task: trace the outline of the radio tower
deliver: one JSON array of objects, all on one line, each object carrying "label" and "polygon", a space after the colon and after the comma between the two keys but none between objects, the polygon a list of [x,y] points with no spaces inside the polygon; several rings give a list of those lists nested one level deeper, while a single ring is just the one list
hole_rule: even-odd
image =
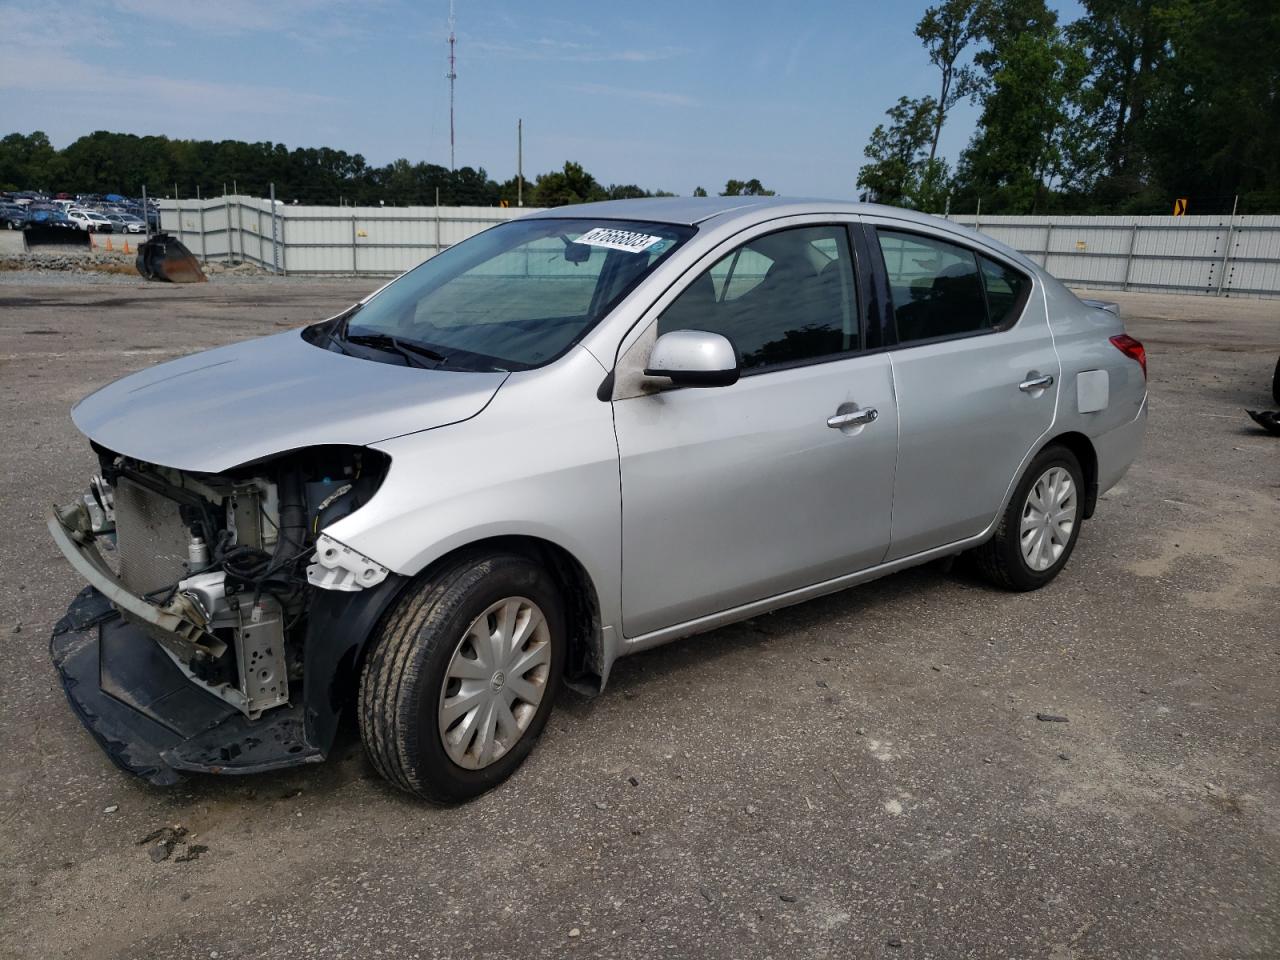
[{"label": "radio tower", "polygon": [[456,41],[454,31],[455,23],[454,0],[450,0],[449,29],[449,71],[446,77],[449,81],[450,133],[450,170],[455,170],[455,135],[454,112],[454,86],[457,76],[455,66],[455,45]]}]

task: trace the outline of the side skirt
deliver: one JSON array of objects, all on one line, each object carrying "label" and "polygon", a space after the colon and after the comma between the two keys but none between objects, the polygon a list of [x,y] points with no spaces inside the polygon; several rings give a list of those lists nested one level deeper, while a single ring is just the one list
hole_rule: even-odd
[{"label": "side skirt", "polygon": [[860,571],[722,611],[625,640],[621,651],[623,655],[634,653],[685,637],[715,629],[736,622],[833,593],[916,566],[949,556],[953,556],[980,544],[990,537],[994,524],[978,535],[907,557],[880,564]]}]

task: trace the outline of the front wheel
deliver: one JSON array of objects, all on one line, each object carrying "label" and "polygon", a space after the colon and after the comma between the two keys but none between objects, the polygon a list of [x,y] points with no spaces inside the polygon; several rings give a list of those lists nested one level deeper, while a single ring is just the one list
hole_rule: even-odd
[{"label": "front wheel", "polygon": [[1053,445],[1040,452],[1025,471],[991,539],[973,552],[981,573],[996,586],[1018,591],[1035,590],[1050,582],[1066,565],[1078,538],[1083,517],[1083,475],[1078,459],[1068,448]]},{"label": "front wheel", "polygon": [[505,780],[526,758],[545,725],[558,690],[567,643],[562,600],[554,581],[544,568],[524,556],[505,554],[469,554],[440,570],[403,597],[373,643],[361,675],[358,710],[362,740],[373,764],[388,781],[423,798],[441,804],[471,799]]}]

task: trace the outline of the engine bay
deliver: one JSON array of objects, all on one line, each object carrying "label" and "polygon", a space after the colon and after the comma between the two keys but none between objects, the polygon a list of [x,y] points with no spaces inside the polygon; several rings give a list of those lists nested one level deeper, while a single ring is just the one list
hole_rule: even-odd
[{"label": "engine bay", "polygon": [[147,604],[115,603],[122,616],[145,630],[188,679],[252,719],[287,703],[303,676],[302,645],[313,586],[333,590],[356,590],[380,581],[387,571],[323,535],[324,528],[368,502],[380,484],[390,463],[386,455],[360,447],[315,447],[220,474],[194,474],[142,462],[95,447],[101,467],[81,501],[61,511],[62,524],[82,546],[92,545],[127,593]]}]

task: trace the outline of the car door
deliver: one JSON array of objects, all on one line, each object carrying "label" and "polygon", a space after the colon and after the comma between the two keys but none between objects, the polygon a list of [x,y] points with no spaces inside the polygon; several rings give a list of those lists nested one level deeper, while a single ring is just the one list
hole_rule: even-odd
[{"label": "car door", "polygon": [[895,488],[890,561],[980,534],[993,520],[1027,456],[1037,449],[1054,421],[1060,366],[1045,315],[1043,296],[1028,273],[990,251],[975,249],[955,235],[886,219],[868,218],[868,245],[887,279],[898,343],[890,352],[899,408],[899,458]]},{"label": "car door", "polygon": [[845,224],[820,224],[742,234],[701,260],[640,322],[653,322],[634,349],[646,355],[654,337],[675,330],[708,330],[730,338],[742,361],[743,377],[730,386],[658,390],[614,399],[614,418],[620,458],[623,528],[623,633],[636,638],[880,563],[887,549],[896,449],[896,413],[889,361],[884,353],[864,354],[850,240]]}]

